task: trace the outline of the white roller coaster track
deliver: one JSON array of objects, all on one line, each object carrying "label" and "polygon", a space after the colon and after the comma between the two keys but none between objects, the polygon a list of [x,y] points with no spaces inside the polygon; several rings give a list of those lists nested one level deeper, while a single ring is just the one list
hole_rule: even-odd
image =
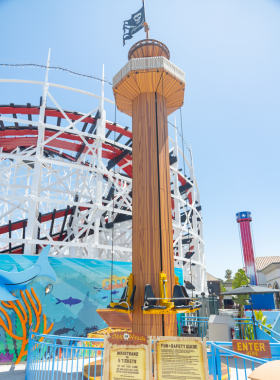
[{"label": "white roller coaster track", "polygon": [[[10,82],[39,85],[43,85],[43,95],[40,107],[0,106],[0,248],[1,253],[32,255],[38,254],[41,248],[48,243],[52,246],[50,254],[56,257],[69,257],[107,260],[111,260],[113,236],[114,261],[132,261],[132,156],[131,131],[114,124],[106,120],[105,101],[114,104],[111,100],[104,98],[104,81],[100,96],[84,91],[48,82],[49,69],[47,68],[44,82],[8,79],[0,79],[0,82]],[[176,128],[174,140],[169,138],[171,163],[170,167],[174,240],[174,252],[175,266],[184,268],[184,279],[193,283],[195,290],[194,294],[207,293],[203,235],[200,199],[192,161],[187,159],[178,145]],[[51,93],[51,87],[79,93],[97,99],[97,105],[86,114],[62,110],[56,98]],[[119,142],[109,138],[110,131],[115,129],[118,136],[122,135]],[[183,165],[184,159],[188,172],[186,178],[180,169]],[[55,107],[51,109],[46,107],[46,100]],[[112,186],[116,187],[113,200]],[[87,128],[90,119],[93,128]],[[115,221],[113,230],[111,224]]]}]

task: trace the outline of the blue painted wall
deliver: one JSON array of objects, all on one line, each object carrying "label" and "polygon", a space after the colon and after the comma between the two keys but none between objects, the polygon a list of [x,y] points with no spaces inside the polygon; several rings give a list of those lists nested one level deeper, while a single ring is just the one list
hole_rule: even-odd
[{"label": "blue painted wall", "polygon": [[[272,311],[262,310],[263,315],[267,317],[266,322],[266,324],[271,324],[273,329],[276,331],[275,328],[275,324],[277,320],[280,315],[280,310],[278,311]],[[247,310],[246,313],[246,317],[252,318],[252,314],[251,310]]]},{"label": "blue painted wall", "polygon": [[[252,295],[252,299],[253,307],[254,310],[260,310],[267,309],[271,310],[275,309],[275,305],[274,298],[272,293],[267,293],[269,294],[256,294]],[[251,310],[251,305],[246,305],[245,308],[247,310]]]},{"label": "blue painted wall", "polygon": [[[42,314],[46,314],[48,325],[55,323],[50,334],[85,337],[91,331],[98,330],[107,327],[106,323],[102,319],[95,311],[99,308],[106,308],[110,301],[112,291],[104,289],[104,284],[111,274],[111,262],[85,259],[57,258],[50,257],[49,261],[57,276],[57,281],[55,282],[46,277],[39,277],[26,286],[29,291],[32,286],[42,305]],[[10,271],[16,264],[18,272],[29,268],[37,261],[37,256],[9,255],[0,255],[0,270]],[[132,269],[132,264],[127,262],[114,262],[113,274],[121,279],[123,277],[128,277]],[[6,342],[4,330],[0,326],[0,341],[4,342],[5,347],[12,342]],[[122,296],[123,288],[118,288],[113,290],[113,297],[116,298]],[[183,284],[183,275],[182,270],[176,268],[175,273],[179,277],[179,281]],[[49,294],[45,296],[45,289],[48,284],[53,284],[53,291]],[[6,310],[10,315],[15,329],[16,319],[15,312]],[[14,291],[15,295],[19,297],[19,291]],[[0,311],[0,317],[4,316]]]}]

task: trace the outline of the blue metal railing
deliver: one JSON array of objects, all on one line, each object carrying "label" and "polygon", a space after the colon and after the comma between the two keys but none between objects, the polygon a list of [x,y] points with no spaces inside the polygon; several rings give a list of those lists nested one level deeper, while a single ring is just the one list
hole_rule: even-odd
[{"label": "blue metal railing", "polygon": [[86,378],[91,379],[102,378],[103,354],[104,348],[99,346],[103,345],[103,339],[77,338],[62,336],[45,335],[30,332],[29,343],[25,380],[78,380]]},{"label": "blue metal railing", "polygon": [[188,326],[196,328],[198,336],[202,338],[206,336],[207,334],[209,318],[207,317],[187,317],[183,314],[181,314],[181,322],[183,333],[187,333],[188,331]]},{"label": "blue metal railing", "polygon": [[250,371],[253,371],[257,365],[260,365],[272,360],[280,360],[280,344],[276,343],[270,343],[272,358],[262,359],[245,355],[232,351],[232,342],[207,342],[208,350],[207,357],[208,355],[208,365],[210,378],[217,380],[222,380],[223,375],[227,375],[229,380],[233,378],[238,380],[239,379],[243,379],[247,380],[247,377]]},{"label": "blue metal railing", "polygon": [[280,333],[277,332],[271,329],[257,321],[256,320],[256,324],[260,329],[261,330],[265,332],[265,333],[269,335],[276,340],[280,342]]},{"label": "blue metal railing", "polygon": [[[213,380],[222,380],[223,376],[227,375],[228,380],[232,378],[236,378],[238,380],[240,375],[242,375],[242,380],[248,380],[247,375],[256,368],[256,364],[259,365],[266,363],[269,359],[263,359],[252,357],[235,352],[225,347],[230,347],[233,345],[229,342],[206,342],[211,347],[207,354],[208,362],[209,374]],[[235,377],[233,373],[233,372],[235,372]]]},{"label": "blue metal railing", "polygon": [[253,322],[251,318],[234,318],[235,323],[236,321],[235,334],[235,338],[238,339],[251,340],[255,339],[254,333]]},{"label": "blue metal railing", "polygon": [[[103,339],[93,338],[79,338],[45,335],[31,332],[30,336],[25,380],[95,380],[99,379],[102,380],[103,358],[104,351],[103,346]],[[246,380],[250,371],[255,369],[256,366],[263,364],[270,360],[280,360],[280,343],[270,343],[272,359],[261,359],[245,355],[232,351],[232,342],[211,342],[207,341],[207,353],[209,373],[209,379],[217,380],[221,380],[226,373],[229,379]]]},{"label": "blue metal railing", "polygon": [[[181,320],[182,332],[188,332],[189,326],[190,328],[195,327],[198,336],[202,338],[206,337],[208,328],[209,317],[192,317],[186,316],[182,313]],[[254,339],[253,323],[251,318],[234,318],[236,323],[235,332],[235,339]]]}]

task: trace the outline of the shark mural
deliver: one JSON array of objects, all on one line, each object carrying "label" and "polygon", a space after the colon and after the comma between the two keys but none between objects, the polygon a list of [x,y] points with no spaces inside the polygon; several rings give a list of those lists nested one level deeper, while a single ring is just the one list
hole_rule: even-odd
[{"label": "shark mural", "polygon": [[9,273],[0,269],[0,301],[14,301],[18,299],[9,292],[19,289],[26,289],[26,285],[39,276],[46,276],[56,281],[56,275],[48,260],[48,254],[51,247],[49,245],[43,249],[39,256],[35,265],[28,269],[23,271],[19,272],[15,264]]}]

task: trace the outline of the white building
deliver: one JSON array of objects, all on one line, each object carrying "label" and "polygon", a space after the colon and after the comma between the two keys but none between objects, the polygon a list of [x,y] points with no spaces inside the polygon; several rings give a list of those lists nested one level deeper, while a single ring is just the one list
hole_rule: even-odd
[{"label": "white building", "polygon": [[[280,260],[277,262],[273,262],[260,271],[261,275],[266,277],[266,285],[270,288],[276,289],[280,289]],[[279,293],[275,293],[274,297],[275,301],[275,307],[280,310],[280,297]]]},{"label": "white building", "polygon": [[280,256],[266,256],[262,257],[257,257],[255,261],[256,269],[257,269],[258,285],[261,286],[267,286],[272,288],[279,289],[280,287]]}]

